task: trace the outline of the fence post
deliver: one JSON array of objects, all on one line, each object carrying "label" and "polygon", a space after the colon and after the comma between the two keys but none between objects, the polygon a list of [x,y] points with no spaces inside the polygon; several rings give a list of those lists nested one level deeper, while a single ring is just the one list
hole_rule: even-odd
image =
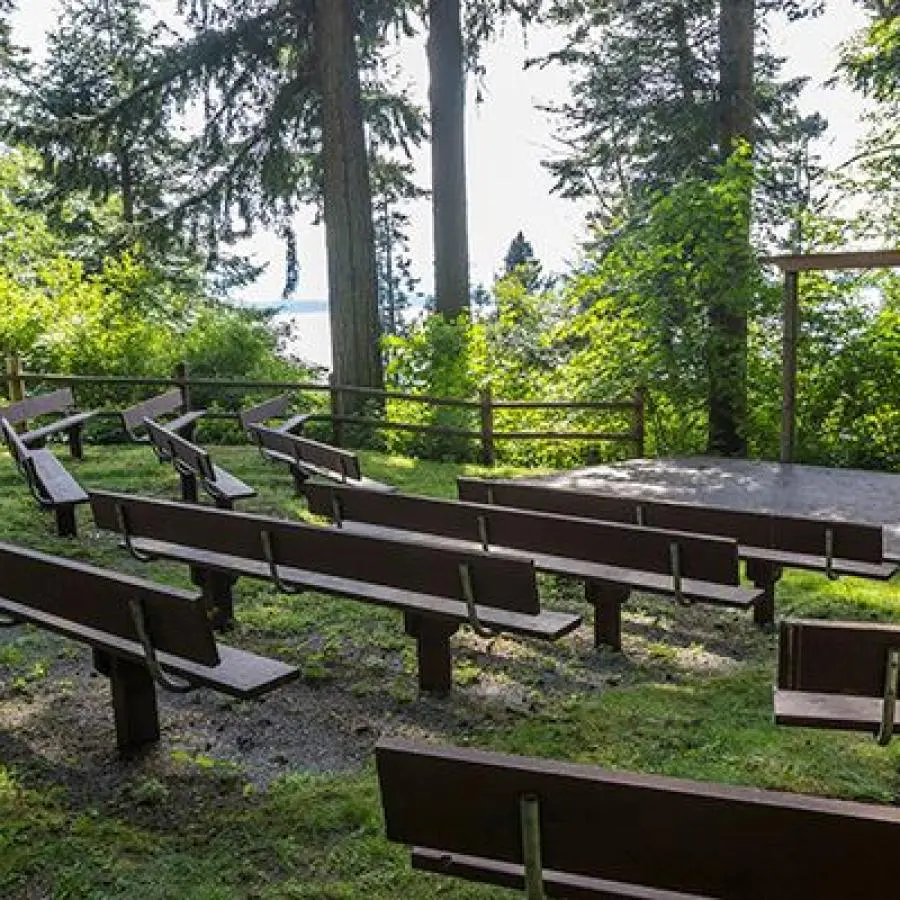
[{"label": "fence post", "polygon": [[645,407],[646,397],[644,387],[638,387],[634,393],[633,435],[636,446],[636,454],[638,458],[644,457],[645,449]]},{"label": "fence post", "polygon": [[329,382],[331,386],[330,394],[332,423],[332,441],[335,446],[343,446],[343,423],[341,420],[344,415],[344,397],[334,373],[330,373]]},{"label": "fence post", "polygon": [[24,383],[21,377],[21,358],[16,352],[7,357],[6,363],[7,383],[7,392],[10,404],[24,399]]},{"label": "fence post", "polygon": [[191,394],[189,380],[189,366],[187,362],[183,361],[176,364],[174,375],[181,393],[183,410],[187,411],[191,409]]},{"label": "fence post", "polygon": [[487,466],[493,466],[495,462],[495,452],[493,434],[493,417],[492,394],[491,388],[489,384],[483,387],[480,391],[481,446],[482,463]]}]

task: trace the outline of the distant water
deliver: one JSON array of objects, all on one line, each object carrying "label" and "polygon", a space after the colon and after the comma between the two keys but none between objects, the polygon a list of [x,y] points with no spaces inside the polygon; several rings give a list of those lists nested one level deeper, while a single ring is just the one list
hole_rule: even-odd
[{"label": "distant water", "polygon": [[325,303],[322,310],[297,312],[291,311],[280,312],[273,320],[277,323],[287,322],[291,327],[291,336],[284,348],[292,354],[306,361],[331,369],[332,363],[329,314]]}]

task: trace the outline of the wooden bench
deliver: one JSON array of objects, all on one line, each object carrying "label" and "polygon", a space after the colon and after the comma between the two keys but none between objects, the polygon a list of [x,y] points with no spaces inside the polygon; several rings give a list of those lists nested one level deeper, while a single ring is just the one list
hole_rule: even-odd
[{"label": "wooden bench", "polygon": [[257,424],[251,424],[248,429],[251,438],[270,459],[285,463],[289,466],[297,491],[302,493],[305,485],[310,479],[316,477],[328,481],[342,483],[351,483],[374,490],[391,491],[393,487],[362,476],[358,454],[334,446]]},{"label": "wooden bench", "polygon": [[846,575],[883,580],[891,579],[900,566],[884,559],[883,528],[874,525],[708,507],[669,501],[647,500],[573,489],[512,481],[458,478],[458,492],[461,499],[605,520],[640,524],[686,532],[725,536],[738,541],[740,557],[746,562],[747,577],[765,594],[755,612],[758,624],[772,624],[775,610],[774,589],[785,567],[821,571],[831,578]]},{"label": "wooden bench", "polygon": [[464,549],[498,550],[532,560],[538,570],[582,580],[587,601],[594,607],[594,642],[621,649],[621,607],[634,590],[672,596],[683,604],[696,601],[741,609],[753,608],[762,592],[740,586],[737,544],[734,540],[496,506],[368,490],[346,486],[309,483],[303,488],[310,512],[329,517],[344,530],[391,539],[426,541],[443,546],[454,545]]},{"label": "wooden bench", "polygon": [[301,430],[310,417],[311,413],[301,413],[288,416],[288,410],[293,398],[288,394],[282,394],[262,402],[254,406],[239,411],[238,418],[241,429],[252,439],[249,426],[256,424],[263,424],[273,419],[283,419],[282,423],[276,426],[276,430],[291,433],[296,433]]},{"label": "wooden bench", "polygon": [[900,722],[896,706],[900,669],[900,625],[859,622],[821,621],[795,619],[782,621],[780,628],[777,686],[774,699],[775,719],[777,724],[873,732],[881,744],[888,743]]},{"label": "wooden bench", "polygon": [[31,449],[26,446],[20,436],[6,419],[0,418],[0,425],[5,443],[18,470],[25,479],[29,489],[41,508],[52,510],[55,515],[58,536],[73,536],[77,534],[75,507],[88,501],[87,494],[51,450],[45,448]]},{"label": "wooden bench", "polygon": [[79,412],[75,410],[75,401],[71,388],[65,388],[48,393],[34,396],[11,404],[4,408],[0,408],[0,418],[5,418],[13,425],[20,425],[30,420],[55,415],[61,416],[46,424],[27,431],[21,434],[22,441],[29,447],[42,447],[48,437],[62,432],[66,432],[71,456],[78,459],[83,459],[82,431],[86,422],[97,415],[97,410]]},{"label": "wooden bench", "polygon": [[115,572],[5,544],[0,544],[0,612],[16,623],[29,623],[92,647],[96,669],[109,678],[118,746],[124,753],[132,752],[160,738],[156,686],[180,692],[202,685],[241,699],[259,696],[299,676],[297,668],[215,642],[202,597]]},{"label": "wooden bench", "polygon": [[139,433],[145,429],[144,420],[149,419],[157,422],[162,416],[173,415],[171,419],[159,423],[172,432],[179,435],[189,441],[193,441],[198,421],[206,414],[206,410],[185,410],[182,392],[178,388],[144,400],[121,411],[120,415],[124,431],[133,440],[139,442],[149,442],[149,436]]},{"label": "wooden bench", "polygon": [[417,641],[419,682],[423,690],[446,692],[451,687],[451,659],[449,639],[464,622],[493,637],[499,631],[552,640],[575,630],[583,620],[578,615],[541,610],[534,569],[530,561],[479,551],[468,552],[349,534],[329,528],[240,513],[103,492],[91,492],[91,506],[97,527],[122,533],[126,547],[141,558],[159,557],[187,563],[195,572],[194,580],[202,586],[216,623],[227,623],[233,615],[231,584],[239,576],[270,580],[277,590],[289,593],[305,590],[347,597],[403,611],[407,634]]},{"label": "wooden bench", "polygon": [[895,851],[900,835],[900,809],[789,793],[603,770],[599,767],[465,749],[435,747],[396,739],[380,739],[375,750],[387,839],[412,846],[412,868],[520,889],[532,900],[545,897],[679,900],[800,900],[806,898],[877,898],[891,896],[896,889]]},{"label": "wooden bench", "polygon": [[231,509],[237,500],[256,496],[256,490],[213,463],[207,451],[150,419],[145,419],[144,423],[151,444],[160,462],[171,462],[179,475],[182,499],[194,503],[198,502],[198,484],[202,487],[213,500],[216,506],[222,509]]}]

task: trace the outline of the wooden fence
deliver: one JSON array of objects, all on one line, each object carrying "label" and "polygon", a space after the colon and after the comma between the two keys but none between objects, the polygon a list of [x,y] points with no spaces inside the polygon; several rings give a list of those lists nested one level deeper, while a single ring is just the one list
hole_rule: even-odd
[{"label": "wooden fence", "polygon": [[[211,378],[191,376],[185,364],[180,364],[171,377],[145,376],[83,375],[32,372],[24,370],[18,357],[12,355],[6,362],[7,395],[11,401],[23,398],[28,384],[69,386],[77,394],[78,386],[123,387],[143,386],[161,389],[175,387],[181,389],[186,409],[191,408],[193,390],[200,388],[211,393],[231,391],[256,392],[303,391],[328,395],[328,412],[313,413],[311,419],[331,422],[333,443],[343,446],[345,426],[360,426],[388,430],[415,432],[474,440],[479,443],[481,460],[486,465],[494,465],[496,442],[536,440],[625,443],[633,446],[636,456],[644,456],[644,394],[639,389],[631,398],[611,401],[576,401],[500,400],[493,398],[489,388],[482,390],[477,399],[446,398],[330,383]],[[590,410],[599,413],[619,412],[629,414],[631,426],[627,431],[497,431],[494,426],[495,410],[524,410],[546,409],[563,413],[574,410]],[[351,395],[380,402],[395,400],[441,407],[476,411],[480,426],[477,430],[439,425],[394,421],[369,415],[349,414],[347,400]],[[236,420],[236,412],[209,412],[208,418]],[[105,415],[113,417],[117,414],[110,409]]]}]

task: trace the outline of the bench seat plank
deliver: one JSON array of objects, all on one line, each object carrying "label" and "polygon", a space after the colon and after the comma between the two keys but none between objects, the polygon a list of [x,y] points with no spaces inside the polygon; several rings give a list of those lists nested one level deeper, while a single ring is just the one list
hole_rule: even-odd
[{"label": "bench seat plank", "polygon": [[[522,890],[524,886],[524,866],[460,854],[452,854],[414,846],[411,850],[411,864],[414,869]],[[545,869],[543,873],[545,891],[549,897],[559,897],[568,900],[706,900],[698,895],[651,888],[569,874]]]},{"label": "bench seat plank", "polygon": [[38,449],[30,452],[29,460],[40,483],[39,487],[49,498],[53,505],[80,504],[88,501],[88,495],[81,486],[51,451],[46,449]]},{"label": "bench seat plank", "polygon": [[169,420],[165,423],[165,427],[174,432],[179,433],[192,426],[206,415],[207,410],[203,409],[194,409],[183,413]]},{"label": "bench seat plank", "polygon": [[[872,733],[877,732],[881,724],[883,701],[879,698],[776,689],[774,693],[774,721],[780,725],[795,726],[867,732]],[[900,706],[898,706],[895,718],[895,728],[900,732]]]},{"label": "bench seat plank", "polygon": [[232,500],[248,498],[256,495],[255,489],[217,465],[212,464],[214,479],[207,483],[207,488],[211,491]]},{"label": "bench seat plank", "polygon": [[[537,570],[590,581],[600,581],[626,585],[635,590],[670,595],[674,593],[673,580],[668,575],[512,548],[505,546],[496,548],[505,555],[532,560]],[[739,586],[719,584],[685,578],[682,582],[683,594],[690,599],[706,603],[745,610],[754,606],[762,591]],[[406,540],[446,547],[453,546],[463,550],[479,549],[480,545],[474,542],[386,526],[344,520],[340,528],[344,531],[393,540]]]},{"label": "bench seat plank", "polygon": [[[158,659],[163,669],[196,685],[209,687],[238,698],[257,697],[298,677],[299,670],[282,662],[216,642],[220,661],[218,665],[208,666],[162,652],[158,652]],[[33,624],[119,657],[141,663],[145,658],[143,650],[139,643],[0,597],[0,611],[18,620]]]},{"label": "bench seat plank", "polygon": [[91,410],[77,413],[54,421],[45,425],[21,434],[21,438],[26,445],[43,442],[47,437],[60,432],[66,431],[74,427],[78,427],[96,416],[100,410]]},{"label": "bench seat plank", "polygon": [[[739,555],[746,560],[757,560],[779,566],[822,572],[826,570],[826,558],[822,556],[739,545]],[[898,561],[885,560],[881,563],[836,558],[832,559],[832,570],[839,575],[852,576],[876,580],[890,580],[900,569]]]},{"label": "bench seat plank", "polygon": [[[279,564],[279,577],[287,584],[323,593],[362,599],[366,601],[407,612],[413,611],[427,616],[461,622],[469,620],[465,602],[373,583],[360,581]],[[264,562],[147,538],[133,538],[132,545],[136,550],[155,556],[189,564],[193,566],[267,580],[271,577],[268,565]],[[580,615],[547,610],[534,615],[475,604],[479,619],[484,625],[525,636],[555,640],[575,630],[582,620]]]}]

